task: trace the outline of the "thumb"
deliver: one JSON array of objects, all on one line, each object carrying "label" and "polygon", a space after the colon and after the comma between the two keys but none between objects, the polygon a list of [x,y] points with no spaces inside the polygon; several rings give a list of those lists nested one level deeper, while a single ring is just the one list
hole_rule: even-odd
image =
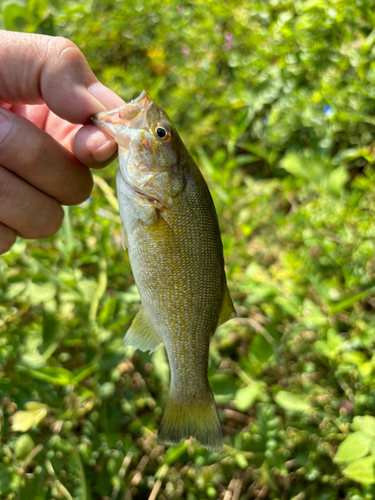
[{"label": "thumb", "polygon": [[4,31],[0,31],[0,69],[0,100],[10,104],[40,104],[45,103],[55,114],[72,123],[88,123],[91,115],[109,109],[123,105],[124,101],[100,83],[95,76],[82,53],[74,43],[64,38]]}]

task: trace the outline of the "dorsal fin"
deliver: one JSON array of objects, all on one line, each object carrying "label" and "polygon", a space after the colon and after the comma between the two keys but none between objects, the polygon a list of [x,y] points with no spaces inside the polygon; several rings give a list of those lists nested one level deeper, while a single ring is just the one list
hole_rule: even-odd
[{"label": "dorsal fin", "polygon": [[224,323],[230,319],[236,316],[236,312],[226,283],[225,282],[224,288],[223,299],[221,308],[218,322],[217,327]]}]

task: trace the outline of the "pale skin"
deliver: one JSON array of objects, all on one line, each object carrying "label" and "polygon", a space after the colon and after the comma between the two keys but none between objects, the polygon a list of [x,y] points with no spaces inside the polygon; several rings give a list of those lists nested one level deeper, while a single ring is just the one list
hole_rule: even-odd
[{"label": "pale skin", "polygon": [[63,219],[62,205],[73,205],[81,203],[89,197],[93,184],[90,168],[102,168],[115,158],[117,147],[115,140],[90,123],[90,118],[93,114],[124,105],[124,101],[97,80],[80,50],[69,40],[58,37],[0,31],[0,254],[7,252],[13,245],[17,236],[29,239],[43,238],[56,233],[60,227]]}]

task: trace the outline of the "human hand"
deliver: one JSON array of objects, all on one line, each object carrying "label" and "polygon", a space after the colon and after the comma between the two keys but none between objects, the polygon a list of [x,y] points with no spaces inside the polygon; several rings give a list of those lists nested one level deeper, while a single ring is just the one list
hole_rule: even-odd
[{"label": "human hand", "polygon": [[100,168],[109,163],[116,154],[117,148],[114,140],[90,123],[90,117],[97,112],[122,106],[125,102],[96,79],[83,55],[73,43],[64,38],[0,31],[0,250],[0,254],[9,250],[15,241],[17,235],[26,238],[42,238],[52,235],[60,228],[63,218],[62,205],[71,205],[81,203],[90,195],[92,188],[92,178],[89,168]]}]

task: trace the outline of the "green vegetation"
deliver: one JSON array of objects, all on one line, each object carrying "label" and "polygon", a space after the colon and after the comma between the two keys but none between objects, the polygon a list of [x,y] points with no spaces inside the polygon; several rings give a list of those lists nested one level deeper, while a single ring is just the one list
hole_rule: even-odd
[{"label": "green vegetation", "polygon": [[373,168],[375,131],[375,2],[371,0],[277,0],[239,2],[152,0],[50,0],[2,0],[0,26],[7,29],[67,36],[79,45],[102,82],[130,101],[144,88],[169,113],[209,182],[221,224],[229,284],[239,316],[219,329],[211,342],[210,381],[217,400],[225,438],[223,453],[214,455],[190,442],[166,449],[157,446],[155,436],[170,376],[163,348],[150,355],[123,348],[123,336],[138,308],[139,300],[126,253],[121,248],[120,223],[113,194],[116,163],[101,172],[90,200],[81,206],[67,209],[64,226],[56,236],[42,241],[20,241],[0,261],[0,498],[10,500],[181,499],[363,500],[375,498],[375,223],[375,172]]}]

